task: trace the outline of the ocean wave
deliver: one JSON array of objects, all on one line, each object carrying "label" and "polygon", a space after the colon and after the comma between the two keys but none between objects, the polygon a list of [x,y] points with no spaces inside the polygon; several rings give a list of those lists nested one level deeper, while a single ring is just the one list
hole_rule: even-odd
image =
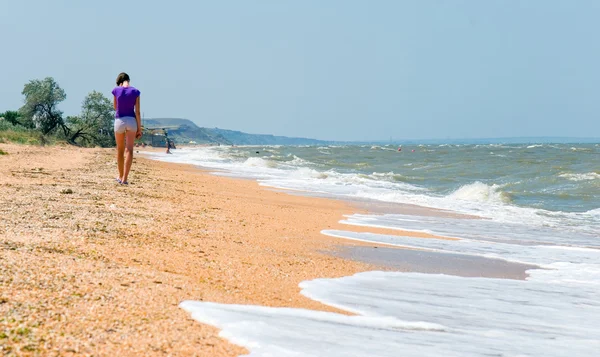
[{"label": "ocean wave", "polygon": [[591,180],[600,179],[600,174],[595,172],[591,172],[587,173],[576,173],[578,174],[570,173],[565,173],[559,174],[559,177],[562,177],[572,181],[584,181]]},{"label": "ocean wave", "polygon": [[594,209],[584,212],[584,214],[591,216],[599,217],[600,219],[600,208],[595,208],[597,209]]},{"label": "ocean wave", "polygon": [[373,172],[370,176],[371,177],[375,179],[381,180],[382,179],[387,181],[396,182],[408,182],[409,180],[408,178],[400,174],[395,173],[391,171],[390,172],[384,173]]},{"label": "ocean wave", "polygon": [[273,149],[275,148],[265,147],[261,149],[263,150],[261,151],[273,154],[278,154],[281,152],[278,150]]},{"label": "ocean wave", "polygon": [[510,203],[511,201],[510,195],[502,191],[501,190],[501,186],[495,184],[489,185],[478,181],[471,184],[465,185],[461,187],[446,197],[453,199],[456,199],[466,201],[477,202],[496,203],[503,204]]},{"label": "ocean wave", "polygon": [[592,152],[593,150],[589,148],[573,147],[571,147],[570,150],[573,151],[577,151]]},{"label": "ocean wave", "polygon": [[249,157],[243,164],[243,166],[252,167],[273,168],[275,168],[279,165],[275,162],[270,160],[266,160],[262,158],[254,157]]},{"label": "ocean wave", "polygon": [[306,167],[300,167],[292,172],[292,176],[294,177],[301,178],[308,178],[325,179],[329,177],[331,175],[326,172],[320,172],[316,170]]},{"label": "ocean wave", "polygon": [[288,164],[296,166],[308,166],[312,164],[313,163],[309,161],[301,158],[295,155],[293,155],[293,160],[291,160]]}]

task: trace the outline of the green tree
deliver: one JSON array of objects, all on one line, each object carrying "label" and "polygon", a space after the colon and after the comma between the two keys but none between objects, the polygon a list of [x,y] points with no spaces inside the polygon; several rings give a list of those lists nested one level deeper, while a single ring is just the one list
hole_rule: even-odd
[{"label": "green tree", "polygon": [[13,125],[20,125],[19,118],[19,112],[15,111],[7,111],[3,113],[0,113],[0,117],[7,121]]},{"label": "green tree", "polygon": [[101,92],[93,91],[87,95],[82,104],[82,113],[78,116],[68,117],[67,122],[70,132],[68,137],[68,141],[75,144],[85,146],[94,146],[98,145],[104,147],[115,146],[115,141],[113,127],[114,112],[113,105]]},{"label": "green tree", "polygon": [[62,115],[62,111],[58,110],[57,105],[66,99],[66,93],[51,76],[41,80],[32,80],[24,86],[22,93],[25,97],[25,102],[24,106],[20,108],[19,113],[21,117],[20,123],[26,127],[39,129],[45,135],[54,131],[58,128],[62,129],[65,136],[68,136],[69,130],[65,124]]}]

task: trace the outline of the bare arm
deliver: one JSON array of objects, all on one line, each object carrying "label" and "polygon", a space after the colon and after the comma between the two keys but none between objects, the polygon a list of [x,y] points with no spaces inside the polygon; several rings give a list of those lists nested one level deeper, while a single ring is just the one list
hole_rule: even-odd
[{"label": "bare arm", "polygon": [[142,136],[141,113],[140,106],[140,97],[138,96],[136,100],[135,109],[135,113],[137,124],[137,130],[136,137],[138,138]]},{"label": "bare arm", "polygon": [[113,102],[114,110],[117,110],[117,100],[116,96],[113,96]]}]

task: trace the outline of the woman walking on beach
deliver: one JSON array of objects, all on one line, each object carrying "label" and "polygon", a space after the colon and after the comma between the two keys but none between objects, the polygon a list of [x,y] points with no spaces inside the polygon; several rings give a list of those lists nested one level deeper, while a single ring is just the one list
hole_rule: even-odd
[{"label": "woman walking on beach", "polygon": [[142,136],[142,132],[140,110],[140,91],[129,84],[130,80],[129,75],[123,72],[118,75],[116,82],[117,86],[113,89],[115,116],[114,129],[117,148],[117,160],[119,176],[116,180],[121,184],[128,184],[128,177],[132,163],[134,141]]}]

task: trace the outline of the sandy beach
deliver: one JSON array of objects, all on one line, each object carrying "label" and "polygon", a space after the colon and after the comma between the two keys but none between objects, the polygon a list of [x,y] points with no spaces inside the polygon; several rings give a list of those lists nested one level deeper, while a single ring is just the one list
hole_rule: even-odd
[{"label": "sandy beach", "polygon": [[[2,355],[189,356],[236,356],[246,351],[218,337],[218,330],[195,321],[177,305],[184,300],[192,300],[294,307],[331,311],[336,310],[299,295],[300,281],[322,277],[338,277],[381,267],[341,258],[325,252],[336,251],[339,246],[366,246],[362,243],[328,238],[319,233],[323,229],[350,229],[337,222],[358,209],[340,201],[289,195],[260,187],[256,182],[215,176],[191,166],[163,163],[136,156],[129,186],[120,186],[114,180],[116,168],[113,149],[81,149],[67,146],[41,147],[0,144],[6,155],[0,156],[0,347]],[[404,235],[426,236],[405,231]]]}]

